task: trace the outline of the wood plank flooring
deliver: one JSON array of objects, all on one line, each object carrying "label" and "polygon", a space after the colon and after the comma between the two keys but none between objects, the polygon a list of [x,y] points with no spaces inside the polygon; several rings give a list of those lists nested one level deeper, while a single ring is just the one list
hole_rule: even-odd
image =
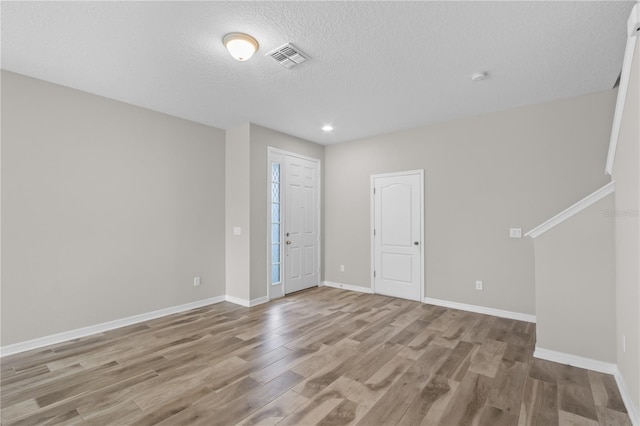
[{"label": "wood plank flooring", "polygon": [[377,295],[362,294],[330,288],[316,288],[249,309],[226,302],[1,359],[1,419],[3,425],[236,425],[347,425],[631,425],[613,376],[531,358],[535,339],[535,324],[465,312]]}]

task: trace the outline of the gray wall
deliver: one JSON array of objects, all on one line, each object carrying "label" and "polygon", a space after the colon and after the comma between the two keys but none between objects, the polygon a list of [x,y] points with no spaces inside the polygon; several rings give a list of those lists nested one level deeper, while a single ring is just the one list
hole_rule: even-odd
[{"label": "gray wall", "polygon": [[[617,313],[617,363],[635,406],[636,413],[640,413],[640,270],[639,262],[640,256],[640,218],[638,214],[640,207],[640,120],[640,44],[637,39],[624,112],[613,172],[613,179],[616,183],[615,207],[617,214],[615,218],[616,281]],[[627,347],[626,352],[622,351],[622,335],[626,336]]]},{"label": "gray wall", "polygon": [[[359,286],[370,286],[370,174],[425,169],[425,249],[426,297],[471,304],[529,314],[535,314],[533,242],[529,239],[509,239],[508,227],[520,227],[526,232],[606,183],[608,179],[603,173],[616,93],[607,91],[580,97],[516,109],[325,147],[325,280]],[[474,280],[484,280],[485,291],[474,290]],[[345,272],[339,272],[339,264],[345,264]]]},{"label": "gray wall", "polygon": [[[2,71],[2,346],[18,342],[224,294],[224,133],[220,130],[8,72]],[[194,275],[203,278],[201,287],[192,286]]]},{"label": "gray wall", "polygon": [[[324,179],[324,146],[257,125],[251,124],[250,134],[251,146],[251,213],[251,283],[250,287],[251,299],[267,296],[267,285],[270,276],[267,255],[268,222],[267,211],[267,171],[268,147],[276,148],[321,160],[321,178]],[[324,185],[321,183],[321,205],[324,205]],[[321,271],[324,269],[321,262]],[[321,218],[325,215],[321,212]]]},{"label": "gray wall", "polygon": [[[250,300],[250,293],[249,289],[251,264],[250,251],[250,235],[251,231],[250,218],[250,125],[246,124],[226,131],[225,140],[225,164],[226,174],[224,178],[225,186],[225,198],[226,272],[226,294],[246,300]],[[241,227],[241,235],[233,235],[233,227]]]},{"label": "gray wall", "polygon": [[[268,192],[267,187],[267,172],[268,146],[319,159],[324,162],[324,146],[253,124],[248,123],[226,131],[226,137],[226,235],[227,239],[226,284],[227,294],[240,298],[247,302],[267,296],[270,271],[267,256],[268,231],[270,223],[267,213]],[[242,236],[232,236],[233,226],[241,226]]]},{"label": "gray wall", "polygon": [[611,194],[536,238],[535,245],[536,318],[536,347],[612,363],[616,362],[615,337],[616,320],[615,303],[615,277],[614,220],[610,214],[614,207],[614,195]]}]

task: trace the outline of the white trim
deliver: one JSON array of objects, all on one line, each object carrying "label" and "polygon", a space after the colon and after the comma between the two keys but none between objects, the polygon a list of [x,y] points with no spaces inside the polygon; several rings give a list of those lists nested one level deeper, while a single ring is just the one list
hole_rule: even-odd
[{"label": "white trim", "polygon": [[617,368],[616,364],[592,359],[557,351],[541,348],[536,345],[533,356],[537,358],[586,369],[608,374],[613,374],[616,372]]},{"label": "white trim", "polygon": [[640,5],[636,4],[632,10],[627,23],[628,38],[626,44],[616,103],[610,140],[605,170],[607,174],[612,175],[616,152],[628,87],[630,74],[633,60],[638,30],[640,27]]},{"label": "white trim", "polygon": [[225,297],[226,301],[245,307],[251,307],[259,305],[270,301],[269,297],[267,296],[249,300],[243,298],[227,295]]},{"label": "white trim", "polygon": [[617,366],[613,374],[619,389],[621,396],[626,408],[631,421],[634,426],[640,426],[640,416],[631,396],[629,392],[625,382]]},{"label": "white trim", "polygon": [[[497,309],[480,306],[424,297],[423,303],[439,306],[466,311],[522,321],[533,323],[536,323],[536,316],[528,314],[521,313]],[[325,286],[363,293],[373,294],[374,292],[372,288],[339,283],[328,281],[322,281],[319,285],[319,287]]]},{"label": "white trim", "polygon": [[320,159],[300,154],[290,151],[288,151],[270,146],[267,147],[268,153],[269,154],[273,153],[275,154],[292,156],[297,158],[306,160],[310,161],[314,161],[320,163],[321,161]]},{"label": "white trim", "polygon": [[607,374],[612,374],[615,379],[623,401],[625,405],[628,414],[633,425],[640,426],[640,417],[631,397],[625,382],[616,364],[601,361],[547,349],[541,348],[536,346],[533,357],[559,363],[566,364]]},{"label": "white trim", "polygon": [[375,293],[375,245],[374,231],[375,227],[375,196],[374,192],[375,188],[375,175],[370,175],[370,187],[369,191],[370,199],[370,230],[369,234],[370,242],[370,254],[371,258],[370,269],[370,287],[371,293]]},{"label": "white trim", "polygon": [[400,176],[405,176],[417,174],[420,178],[420,234],[422,240],[420,246],[420,297],[418,301],[423,301],[425,290],[425,254],[424,250],[426,238],[425,237],[425,196],[424,169],[418,169],[414,170],[376,174],[370,175],[370,231],[369,235],[371,244],[371,265],[370,278],[371,282],[370,286],[371,292],[375,294],[375,278],[374,274],[375,262],[375,240],[373,236],[375,225],[375,179]]},{"label": "white trim", "polygon": [[612,181],[601,188],[583,198],[583,199],[574,204],[528,232],[524,235],[536,238],[544,233],[578,213],[605,197],[611,194],[615,191],[615,182]]},{"label": "white trim", "polygon": [[425,297],[423,303],[455,309],[505,318],[534,323],[536,322],[536,316],[534,315],[515,312],[468,304]]},{"label": "white trim", "polygon": [[251,307],[266,303],[270,301],[270,298],[267,296],[266,296],[250,300],[250,307]]},{"label": "white trim", "polygon": [[169,315],[186,311],[225,301],[225,296],[218,296],[197,301],[132,316],[77,329],[38,338],[5,346],[0,348],[0,357],[6,356],[55,344],[123,327]]},{"label": "white trim", "polygon": [[229,295],[225,295],[225,301],[236,304],[241,306],[248,307],[250,306],[250,301],[246,299],[241,298]]},{"label": "white trim", "polygon": [[319,287],[323,286],[337,288],[357,292],[372,294],[373,292],[372,288],[339,283],[328,281],[323,281],[319,283]]}]

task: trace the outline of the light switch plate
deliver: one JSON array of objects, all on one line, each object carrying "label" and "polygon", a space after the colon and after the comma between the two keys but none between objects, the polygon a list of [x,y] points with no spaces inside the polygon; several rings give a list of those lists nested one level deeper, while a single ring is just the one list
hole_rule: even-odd
[{"label": "light switch plate", "polygon": [[241,235],[241,227],[233,227],[233,235]]},{"label": "light switch plate", "polygon": [[520,228],[510,228],[509,232],[510,238],[522,238],[522,229]]}]

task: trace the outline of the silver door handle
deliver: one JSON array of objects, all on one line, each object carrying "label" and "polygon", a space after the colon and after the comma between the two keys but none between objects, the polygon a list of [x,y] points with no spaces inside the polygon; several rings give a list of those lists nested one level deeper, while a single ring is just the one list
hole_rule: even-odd
[{"label": "silver door handle", "polygon": [[286,244],[289,245],[291,244],[291,241],[286,241]]},{"label": "silver door handle", "polygon": [[416,240],[414,243],[415,246],[418,246],[419,244],[418,240],[417,242]]}]

